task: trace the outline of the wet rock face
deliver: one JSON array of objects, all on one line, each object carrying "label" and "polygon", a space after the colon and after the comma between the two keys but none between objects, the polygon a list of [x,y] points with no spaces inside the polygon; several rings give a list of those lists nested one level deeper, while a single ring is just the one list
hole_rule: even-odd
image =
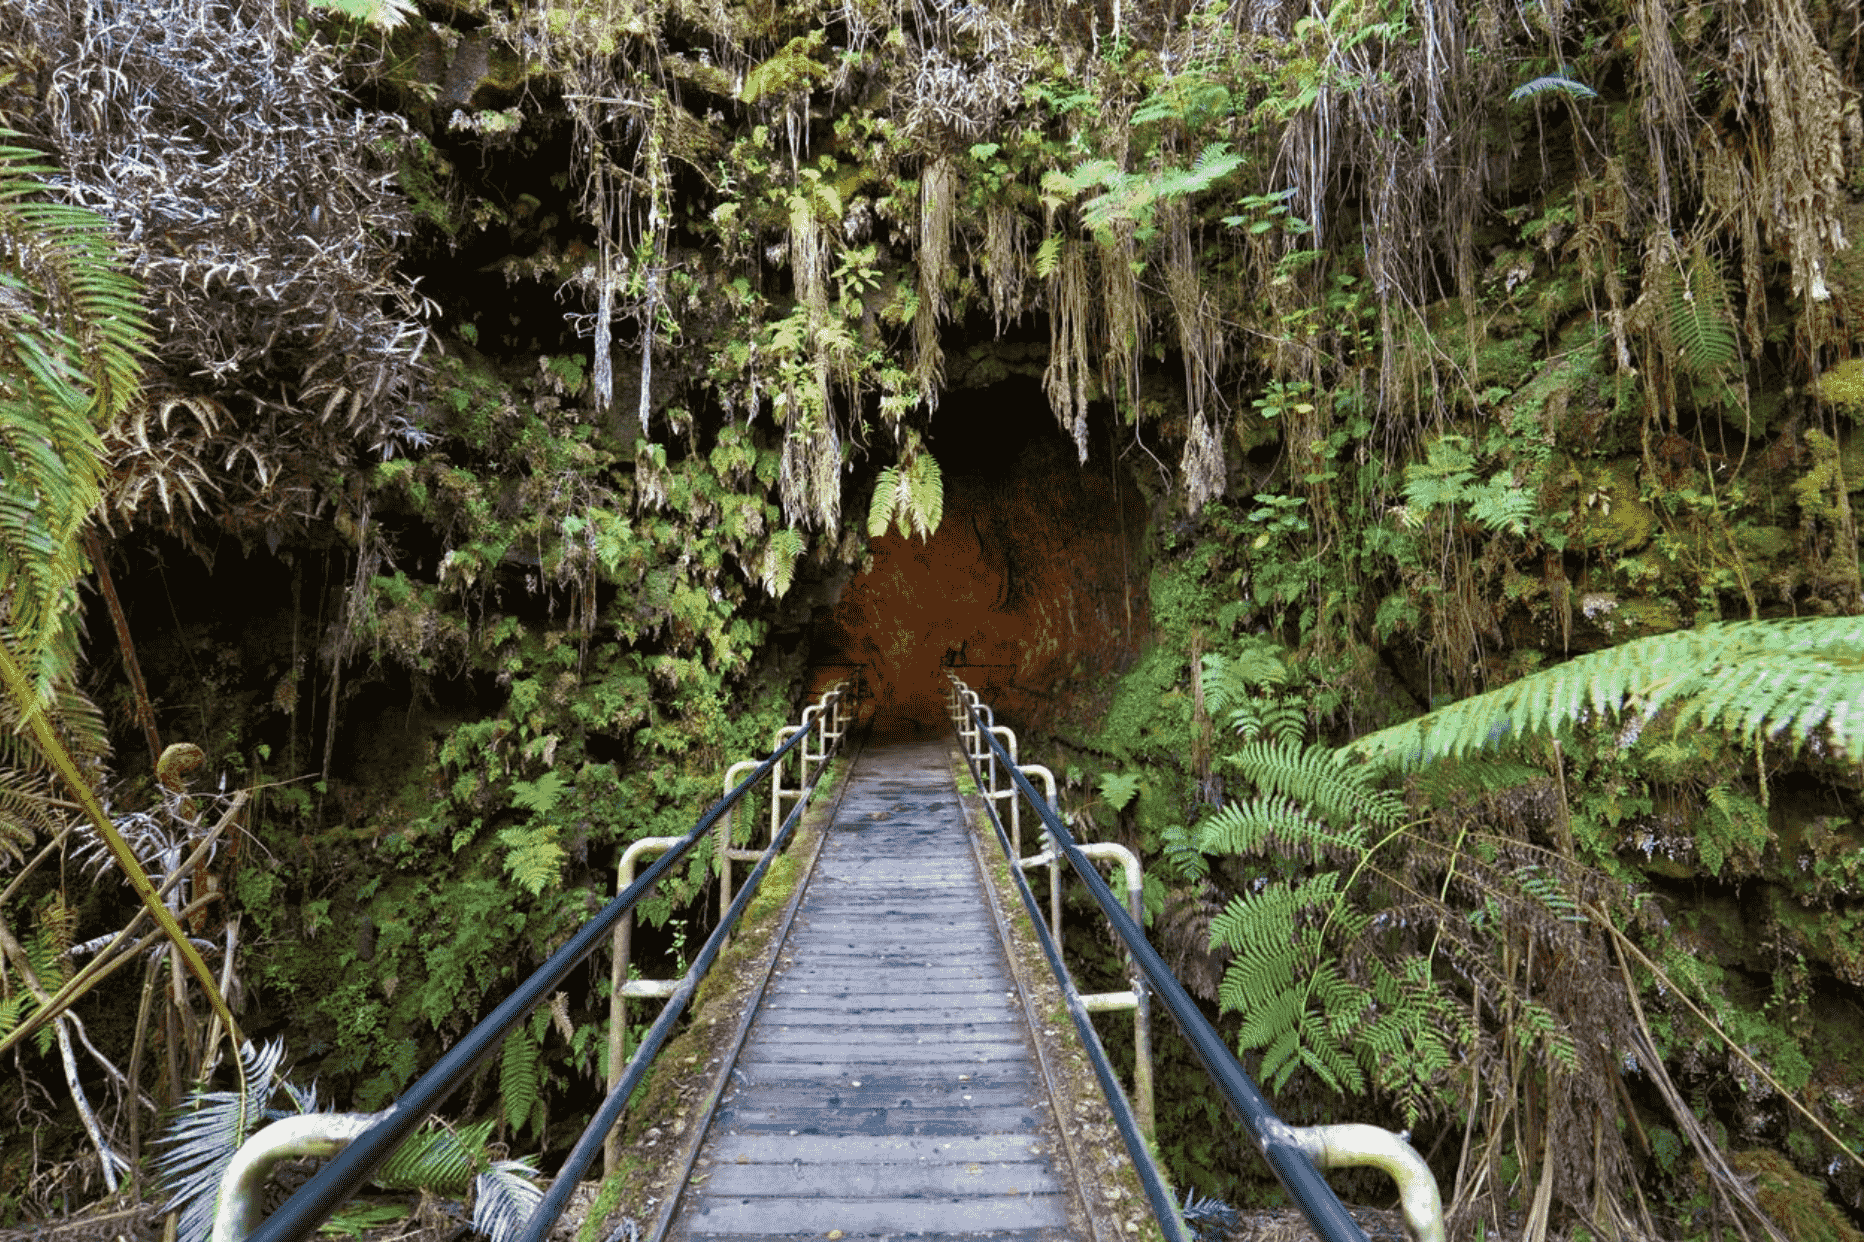
[{"label": "wet rock face", "polygon": [[[849,584],[835,608],[816,628],[813,649],[821,660],[866,661],[879,709],[935,730],[944,728],[942,666],[956,666],[1000,715],[1022,727],[1040,727],[1054,718],[1089,681],[1129,664],[1147,625],[1145,581],[1141,561],[1146,502],[1104,448],[1079,465],[1073,446],[1056,428],[1039,394],[1006,385],[947,398],[933,446],[945,477],[945,518],[929,541],[890,534],[872,542],[872,565]],[[949,407],[961,400],[969,403],[963,414]]]}]

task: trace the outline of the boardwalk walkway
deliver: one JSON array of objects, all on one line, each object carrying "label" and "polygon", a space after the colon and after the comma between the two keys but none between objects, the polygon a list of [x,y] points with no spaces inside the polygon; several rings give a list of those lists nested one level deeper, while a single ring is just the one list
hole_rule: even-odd
[{"label": "boardwalk walkway", "polygon": [[858,760],[768,988],[702,1148],[704,1179],[685,1193],[670,1236],[678,1239],[976,1237],[1046,1240],[1080,1236],[1070,1224],[1080,1220],[1067,1169],[1058,1165],[1049,1098],[973,855],[943,741],[870,746]]}]

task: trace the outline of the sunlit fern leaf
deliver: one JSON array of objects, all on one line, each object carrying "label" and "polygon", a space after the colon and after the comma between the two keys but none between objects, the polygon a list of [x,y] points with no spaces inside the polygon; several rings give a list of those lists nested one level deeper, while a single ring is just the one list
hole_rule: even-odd
[{"label": "sunlit fern leaf", "polygon": [[494,1163],[475,1178],[472,1229],[495,1242],[513,1242],[520,1236],[544,1196],[533,1180],[539,1173],[527,1160],[501,1160]]},{"label": "sunlit fern leaf", "polygon": [[514,1132],[522,1128],[531,1117],[541,1093],[541,1058],[539,1045],[523,1023],[512,1029],[504,1042],[500,1070],[500,1096],[505,1118]]},{"label": "sunlit fern leaf", "polygon": [[1515,486],[1505,474],[1491,479],[1469,491],[1470,516],[1490,531],[1502,531],[1518,536],[1526,534],[1528,521],[1538,513],[1538,501],[1533,493]]},{"label": "sunlit fern leaf", "polygon": [[1055,272],[1060,263],[1062,251],[1066,239],[1060,234],[1049,234],[1039,245],[1033,261],[1033,268],[1038,278],[1046,280]]},{"label": "sunlit fern leaf", "polygon": [[1371,774],[1360,767],[1343,763],[1339,753],[1324,745],[1304,746],[1285,739],[1254,742],[1230,758],[1232,763],[1264,792],[1279,793],[1298,800],[1308,812],[1349,830],[1363,823],[1387,829],[1399,825],[1405,816],[1401,798],[1392,791],[1372,788]]},{"label": "sunlit fern leaf", "polygon": [[249,1042],[240,1049],[248,1091],[244,1096],[237,1092],[202,1092],[172,1119],[160,1141],[162,1150],[156,1161],[156,1173],[171,1196],[166,1210],[179,1212],[178,1242],[205,1242],[210,1235],[221,1180],[238,1147],[259,1128],[266,1116],[266,1106],[277,1091],[277,1073],[285,1051],[282,1039],[257,1048]]},{"label": "sunlit fern leaf", "polygon": [[903,502],[913,533],[927,539],[938,528],[943,516],[944,494],[941,469],[931,453],[921,448],[906,470],[902,486]]},{"label": "sunlit fern leaf", "polygon": [[1738,343],[1728,310],[1726,286],[1718,266],[1709,256],[1697,254],[1682,275],[1672,275],[1667,282],[1666,299],[1671,338],[1687,370],[1703,378],[1735,361],[1738,356]]},{"label": "sunlit fern leaf", "polygon": [[535,897],[560,885],[562,868],[566,855],[560,842],[560,830],[556,824],[534,822],[501,829],[497,834],[497,841],[505,847],[504,865],[507,872],[518,885]]},{"label": "sunlit fern leaf", "polygon": [[1531,80],[1514,89],[1509,96],[1510,101],[1518,101],[1549,93],[1563,94],[1576,99],[1596,98],[1599,94],[1596,90],[1568,77],[1557,75],[1545,75]]},{"label": "sunlit fern leaf", "polygon": [[877,538],[886,534],[892,522],[894,513],[899,503],[900,481],[900,470],[890,466],[881,470],[877,479],[868,514],[867,529],[869,536]]},{"label": "sunlit fern leaf", "polygon": [[1817,741],[1848,758],[1864,753],[1864,617],[1837,617],[1730,622],[1643,638],[1578,657],[1505,686],[1361,738],[1343,748],[1342,755],[1366,759],[1380,767],[1413,767],[1567,729],[1586,716],[1614,716],[1632,708],[1646,721],[1675,706],[1675,728],[1716,725],[1748,744],[1784,734],[1801,746]]},{"label": "sunlit fern leaf", "polygon": [[773,532],[763,554],[760,570],[762,584],[767,592],[775,598],[782,598],[793,583],[795,566],[804,549],[803,537],[793,529],[785,527]]}]

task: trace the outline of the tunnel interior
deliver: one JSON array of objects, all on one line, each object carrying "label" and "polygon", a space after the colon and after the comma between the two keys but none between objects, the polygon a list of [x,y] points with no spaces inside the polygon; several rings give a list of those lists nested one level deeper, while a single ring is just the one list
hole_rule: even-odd
[{"label": "tunnel interior", "polygon": [[1038,729],[1071,711],[1094,681],[1129,664],[1147,625],[1142,557],[1146,502],[1117,455],[1107,424],[1095,425],[1086,464],[1057,424],[1037,381],[1019,378],[946,394],[928,442],[945,478],[943,522],[928,539],[891,533],[870,542],[871,560],[812,629],[811,655],[818,667],[861,663],[880,718],[920,731],[943,729],[944,667],[953,667],[1004,717]]}]

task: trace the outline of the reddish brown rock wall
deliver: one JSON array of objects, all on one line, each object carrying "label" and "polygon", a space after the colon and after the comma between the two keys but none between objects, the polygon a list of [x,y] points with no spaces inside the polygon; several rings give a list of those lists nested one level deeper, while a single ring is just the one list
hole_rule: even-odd
[{"label": "reddish brown rock wall", "polygon": [[943,728],[941,665],[955,664],[1002,716],[1025,727],[1040,727],[1071,705],[1090,680],[1127,665],[1145,631],[1146,599],[1141,561],[1144,499],[1121,471],[1116,479],[1104,449],[1083,466],[1042,409],[1043,423],[996,422],[985,403],[968,427],[947,429],[933,447],[946,473],[945,514],[929,541],[892,534],[872,541],[872,566],[852,581],[829,616],[817,626],[814,648],[820,658],[869,662],[868,676],[882,714],[898,714],[927,728]]}]

